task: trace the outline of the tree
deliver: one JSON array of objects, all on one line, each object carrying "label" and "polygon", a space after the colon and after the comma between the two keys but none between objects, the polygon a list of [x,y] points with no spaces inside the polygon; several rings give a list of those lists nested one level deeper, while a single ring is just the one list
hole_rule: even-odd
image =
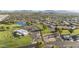
[{"label": "tree", "polygon": [[7,30],[11,29],[9,28],[11,27],[6,27]]},{"label": "tree", "polygon": [[62,30],[62,28],[59,28],[58,30],[61,36]]},{"label": "tree", "polygon": [[55,32],[58,32],[58,28],[56,24],[55,28]]},{"label": "tree", "polygon": [[75,28],[72,27],[74,27],[71,23],[70,26],[69,32],[72,33],[73,32]]},{"label": "tree", "polygon": [[45,46],[44,42],[42,41],[37,41],[36,46],[38,48],[44,48]]},{"label": "tree", "polygon": [[4,31],[5,30],[7,29],[3,26],[1,26],[0,29]]},{"label": "tree", "polygon": [[73,29],[69,29],[69,32],[72,33],[73,33],[74,30]]},{"label": "tree", "polygon": [[43,42],[44,42],[44,40],[43,35],[41,29],[40,31],[40,35]]},{"label": "tree", "polygon": [[52,48],[59,48],[59,46],[55,45],[53,45]]}]

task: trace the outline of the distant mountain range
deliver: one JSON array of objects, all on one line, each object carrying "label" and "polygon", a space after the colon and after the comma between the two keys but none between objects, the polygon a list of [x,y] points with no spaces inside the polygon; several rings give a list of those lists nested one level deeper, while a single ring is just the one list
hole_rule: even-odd
[{"label": "distant mountain range", "polygon": [[31,13],[35,12],[36,13],[40,12],[40,13],[53,14],[79,14],[79,13],[78,9],[77,11],[71,10],[0,10],[0,13],[6,13],[6,12],[10,13],[14,12],[25,13]]},{"label": "distant mountain range", "polygon": [[50,14],[55,13],[79,13],[78,11],[73,11],[75,10],[71,11],[73,10],[45,10],[41,12],[48,13],[52,13]]}]

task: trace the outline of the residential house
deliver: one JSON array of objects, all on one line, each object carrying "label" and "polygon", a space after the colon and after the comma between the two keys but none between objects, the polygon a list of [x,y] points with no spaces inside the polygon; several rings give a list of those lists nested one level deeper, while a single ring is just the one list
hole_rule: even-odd
[{"label": "residential house", "polygon": [[14,37],[16,35],[20,36],[24,36],[28,35],[29,32],[27,30],[21,29],[19,30],[15,30],[13,33]]}]

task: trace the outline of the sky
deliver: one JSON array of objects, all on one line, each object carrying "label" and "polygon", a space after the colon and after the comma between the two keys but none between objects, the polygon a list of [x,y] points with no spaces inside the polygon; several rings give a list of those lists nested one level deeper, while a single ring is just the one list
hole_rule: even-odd
[{"label": "sky", "polygon": [[79,1],[77,0],[0,0],[0,10],[72,10],[79,11]]}]

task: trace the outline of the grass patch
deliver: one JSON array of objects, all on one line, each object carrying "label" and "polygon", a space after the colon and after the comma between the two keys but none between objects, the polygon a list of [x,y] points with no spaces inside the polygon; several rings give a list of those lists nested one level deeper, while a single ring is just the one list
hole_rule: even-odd
[{"label": "grass patch", "polygon": [[[0,26],[11,27],[9,30],[1,31],[0,32],[0,47],[2,47],[13,48],[17,47],[29,45],[31,43],[32,39],[30,35],[25,36],[18,38],[13,37],[12,32],[12,31],[16,29],[21,29],[16,27],[18,25],[13,24],[11,25],[7,25],[1,24]],[[14,28],[15,27],[17,28]]]},{"label": "grass patch", "polygon": [[61,34],[64,35],[66,34],[77,35],[79,34],[79,29],[75,29],[71,34],[68,30],[63,30]]},{"label": "grass patch", "polygon": [[61,32],[62,35],[69,34],[71,33],[67,30],[62,30],[62,34]]},{"label": "grass patch", "polygon": [[73,35],[79,35],[79,29],[75,29],[72,34]]},{"label": "grass patch", "polygon": [[47,25],[45,29],[44,29],[42,24],[36,24],[37,27],[44,30],[41,32],[44,34],[50,34],[51,31],[50,30]]},{"label": "grass patch", "polygon": [[13,37],[11,32],[7,31],[3,31],[3,33],[1,30],[0,35],[0,47],[16,47],[23,46],[27,45],[31,43],[32,39],[29,35],[27,36],[26,36],[19,38],[15,38]]}]

